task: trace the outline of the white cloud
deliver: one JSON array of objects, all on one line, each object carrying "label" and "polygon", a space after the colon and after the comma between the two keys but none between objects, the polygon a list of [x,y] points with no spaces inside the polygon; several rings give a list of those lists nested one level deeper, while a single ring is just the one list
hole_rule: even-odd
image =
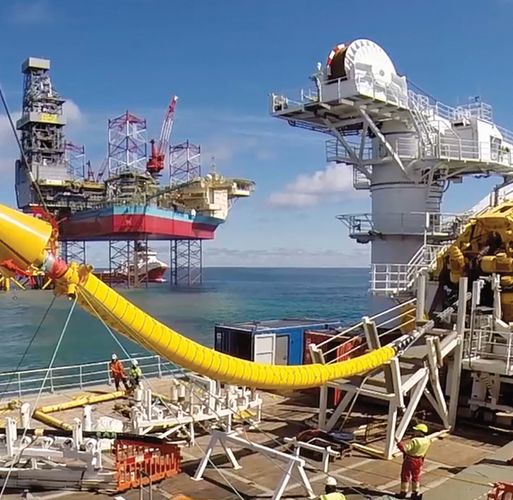
[{"label": "white cloud", "polygon": [[359,196],[360,192],[354,190],[352,183],[352,173],[349,167],[343,164],[328,164],[323,170],[319,170],[311,174],[301,174],[292,182],[286,185],[284,189],[280,192],[271,193],[269,197],[269,203],[274,206],[281,207],[295,207],[312,206],[318,204],[326,199],[338,198],[343,194],[354,198]]},{"label": "white cloud", "polygon": [[23,1],[19,1],[13,4],[11,9],[10,16],[11,22],[21,25],[41,25],[50,22],[53,18],[53,14],[47,1],[42,0],[29,1],[25,0]]},{"label": "white cloud", "polygon": [[[18,156],[18,151],[16,141],[10,124],[7,115],[3,114],[0,114],[0,172],[2,175],[3,183],[4,187],[6,184],[13,183],[14,171],[14,165],[15,161]],[[11,115],[14,122],[19,118],[20,114],[18,112]]]},{"label": "white cloud", "polygon": [[[0,113],[0,146],[3,150],[8,147],[9,143],[14,143],[15,140],[9,120],[7,115]],[[16,123],[16,120],[20,117],[20,113],[18,112],[12,114],[12,118],[14,123]]]},{"label": "white cloud", "polygon": [[283,192],[271,193],[269,196],[269,202],[272,206],[279,207],[288,207],[293,208],[310,207],[318,204],[320,200],[320,196],[311,194],[289,191],[287,189]]},{"label": "white cloud", "polygon": [[68,123],[68,124],[79,123],[82,121],[83,115],[78,105],[72,100],[68,99],[63,106],[63,113]]},{"label": "white cloud", "polygon": [[212,266],[231,267],[235,266],[248,267],[362,267],[369,266],[369,248],[353,242],[347,242],[344,248],[317,248],[309,249],[292,247],[288,248],[281,247],[240,249],[219,247],[204,245],[204,261],[206,266]]}]

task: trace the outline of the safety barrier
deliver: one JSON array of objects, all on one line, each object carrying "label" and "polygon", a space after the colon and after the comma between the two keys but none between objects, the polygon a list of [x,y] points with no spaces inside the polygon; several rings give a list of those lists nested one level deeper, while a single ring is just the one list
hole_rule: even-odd
[{"label": "safety barrier", "polygon": [[513,335],[488,329],[465,330],[465,336],[464,349],[465,357],[471,361],[478,359],[494,360],[501,363],[502,368],[500,372],[508,375],[513,372]]},{"label": "safety barrier", "polygon": [[[96,385],[112,383],[107,360],[101,362],[51,367],[47,376],[47,369],[34,369],[0,373],[0,399],[10,397],[20,397],[24,395],[38,392],[43,382],[45,382],[43,392],[52,392],[68,389],[80,389]],[[172,373],[178,374],[181,370],[157,355],[144,355],[131,353],[132,357],[137,359],[145,377],[159,377]],[[130,359],[122,359],[123,364],[128,368]]]},{"label": "safety barrier", "polygon": [[123,440],[119,439],[114,442],[113,448],[116,464],[117,491],[122,492],[132,488],[149,485],[180,473],[181,469],[181,458],[180,449],[177,445],[169,444],[143,444],[139,441],[135,440]]},{"label": "safety barrier", "polygon": [[487,500],[513,500],[513,483],[504,483],[496,483],[493,489],[488,493]]}]

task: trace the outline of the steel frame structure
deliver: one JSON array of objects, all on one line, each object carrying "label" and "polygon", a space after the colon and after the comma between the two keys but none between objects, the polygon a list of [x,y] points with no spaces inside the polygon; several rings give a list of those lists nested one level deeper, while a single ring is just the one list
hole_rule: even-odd
[{"label": "steel frame structure", "polygon": [[171,240],[170,245],[171,281],[170,282],[171,286],[183,285],[187,286],[198,285],[202,283],[202,240]]},{"label": "steel frame structure", "polygon": [[73,180],[82,180],[86,178],[86,162],[85,145],[77,145],[69,141],[65,141],[65,154],[66,162],[68,173]]},{"label": "steel frame structure", "polygon": [[[415,328],[422,333],[425,340],[425,348],[419,353],[407,351],[398,355],[386,365],[360,380],[343,380],[332,382],[320,388],[318,427],[326,432],[333,429],[342,415],[359,395],[381,403],[385,402],[388,406],[387,427],[384,449],[380,449],[356,444],[354,446],[373,455],[389,460],[397,451],[396,442],[402,439],[409,427],[422,398],[425,397],[440,418],[443,430],[435,434],[452,431],[455,427],[461,376],[466,312],[468,298],[467,289],[467,278],[460,279],[457,312],[457,320],[454,330],[434,330],[431,322],[427,323],[423,320],[426,301],[426,274],[420,273],[417,288],[416,315],[417,319]],[[380,348],[380,342],[376,323],[368,318],[363,317],[363,327],[368,345],[372,348]],[[332,413],[328,409],[328,388],[338,389],[344,392],[344,396]],[[444,392],[441,381],[440,369],[450,356],[449,369],[451,376],[447,378],[447,385]],[[318,356],[315,346],[311,346],[313,357]],[[445,395],[449,395],[449,405],[445,399]]]},{"label": "steel frame structure", "polygon": [[172,186],[187,182],[197,177],[201,176],[201,146],[193,144],[188,140],[179,144],[170,146],[169,155],[170,162],[169,183]]},{"label": "steel frame structure", "polygon": [[202,480],[204,472],[211,458],[210,458],[215,448],[218,443],[222,447],[233,468],[237,470],[242,468],[238,462],[232,450],[232,446],[248,449],[268,457],[285,462],[284,472],[277,487],[274,490],[272,500],[278,500],[282,498],[288,484],[293,477],[299,478],[299,483],[304,489],[309,499],[318,498],[314,493],[305,469],[306,463],[305,459],[300,457],[300,446],[295,447],[293,454],[285,453],[281,451],[256,443],[244,438],[234,431],[225,432],[214,430],[211,434],[211,438],[208,444],[203,457],[192,480]]},{"label": "steel frame structure", "polygon": [[147,156],[147,135],[146,120],[138,117],[128,112],[108,121],[108,163],[109,173],[114,176],[126,173],[144,173],[146,170]]},{"label": "steel frame structure", "polygon": [[62,254],[65,261],[69,263],[71,262],[75,262],[79,264],[86,264],[86,241],[61,241],[62,249]]},{"label": "steel frame structure", "polygon": [[[125,284],[127,288],[144,286],[148,286],[148,273],[147,268],[142,278],[138,275],[139,264],[138,253],[136,250],[137,243],[141,241],[147,250],[147,239],[141,239],[137,240],[109,240],[109,276],[119,278],[119,282],[116,278],[116,283]],[[124,275],[127,279],[120,279]]]},{"label": "steel frame structure", "polygon": [[[202,283],[202,240],[174,240],[170,242],[170,270],[171,274],[170,285],[172,286],[183,285],[188,286],[197,285]],[[170,163],[169,183],[171,187],[188,182],[196,178],[201,176],[201,147],[188,141],[171,146],[169,152]]]}]

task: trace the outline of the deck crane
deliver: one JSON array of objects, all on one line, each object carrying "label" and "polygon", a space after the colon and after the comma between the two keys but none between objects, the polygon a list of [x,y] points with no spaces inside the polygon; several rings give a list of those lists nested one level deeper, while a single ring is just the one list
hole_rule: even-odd
[{"label": "deck crane", "polygon": [[170,101],[165,118],[164,119],[159,140],[157,144],[153,139],[150,141],[151,145],[151,155],[147,163],[147,171],[153,176],[158,176],[164,168],[166,153],[169,146],[169,142],[174,120],[176,106],[178,98],[177,96],[173,96]]}]

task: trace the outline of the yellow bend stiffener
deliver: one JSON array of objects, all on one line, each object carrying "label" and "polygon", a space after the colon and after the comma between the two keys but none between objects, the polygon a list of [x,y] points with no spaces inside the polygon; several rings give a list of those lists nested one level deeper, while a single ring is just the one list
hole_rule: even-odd
[{"label": "yellow bend stiffener", "polygon": [[[397,353],[391,345],[383,347],[353,359],[328,365],[316,364],[296,366],[270,365],[252,362],[221,353],[197,343],[158,321],[135,306],[92,274],[90,267],[71,264],[62,276],[56,278],[56,294],[76,295],[79,304],[90,313],[99,316],[108,326],[173,363],[187,369],[226,383],[266,389],[298,389],[322,386],[329,381],[350,377],[367,372],[386,363]],[[14,259],[19,266],[43,266],[48,256],[47,250],[52,227],[47,223],[0,205],[0,257]]]}]

